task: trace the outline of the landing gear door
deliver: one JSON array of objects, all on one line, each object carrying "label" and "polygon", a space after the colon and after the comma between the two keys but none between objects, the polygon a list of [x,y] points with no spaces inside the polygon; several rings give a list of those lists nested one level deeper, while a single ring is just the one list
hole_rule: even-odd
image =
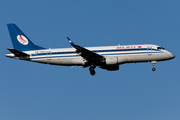
[{"label": "landing gear door", "polygon": [[147,53],[148,55],[152,55],[152,48],[153,47],[149,46],[147,48]]}]

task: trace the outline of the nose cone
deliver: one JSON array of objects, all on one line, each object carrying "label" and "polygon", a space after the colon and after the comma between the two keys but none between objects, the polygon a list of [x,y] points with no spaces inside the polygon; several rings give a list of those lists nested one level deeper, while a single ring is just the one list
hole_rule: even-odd
[{"label": "nose cone", "polygon": [[174,57],[176,56],[171,53],[168,54],[170,58],[171,59],[176,58]]}]

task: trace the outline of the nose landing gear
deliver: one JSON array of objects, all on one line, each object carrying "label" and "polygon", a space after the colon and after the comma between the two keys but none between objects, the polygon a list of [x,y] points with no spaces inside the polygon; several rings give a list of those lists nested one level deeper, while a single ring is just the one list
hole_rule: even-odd
[{"label": "nose landing gear", "polygon": [[154,66],[155,63],[156,65],[156,61],[151,61],[152,67],[152,71],[155,71],[156,70]]},{"label": "nose landing gear", "polygon": [[152,70],[153,71],[157,70],[153,67]]},{"label": "nose landing gear", "polygon": [[90,73],[91,75],[95,75],[95,73],[96,73],[94,69],[95,69],[95,66],[91,65],[89,68]]}]

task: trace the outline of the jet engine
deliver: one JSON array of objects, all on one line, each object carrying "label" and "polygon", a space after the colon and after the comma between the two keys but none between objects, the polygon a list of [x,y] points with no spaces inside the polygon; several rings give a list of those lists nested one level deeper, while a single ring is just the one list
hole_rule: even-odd
[{"label": "jet engine", "polygon": [[118,63],[118,57],[107,57],[106,60],[106,65],[114,65]]}]

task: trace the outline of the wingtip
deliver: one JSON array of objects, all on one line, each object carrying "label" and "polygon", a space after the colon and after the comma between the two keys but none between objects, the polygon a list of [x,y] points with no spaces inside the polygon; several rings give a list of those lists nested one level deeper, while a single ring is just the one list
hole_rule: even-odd
[{"label": "wingtip", "polygon": [[68,40],[71,40],[69,39],[71,38],[67,37]]},{"label": "wingtip", "polygon": [[71,45],[75,45],[68,36],[67,38],[68,40]]}]

